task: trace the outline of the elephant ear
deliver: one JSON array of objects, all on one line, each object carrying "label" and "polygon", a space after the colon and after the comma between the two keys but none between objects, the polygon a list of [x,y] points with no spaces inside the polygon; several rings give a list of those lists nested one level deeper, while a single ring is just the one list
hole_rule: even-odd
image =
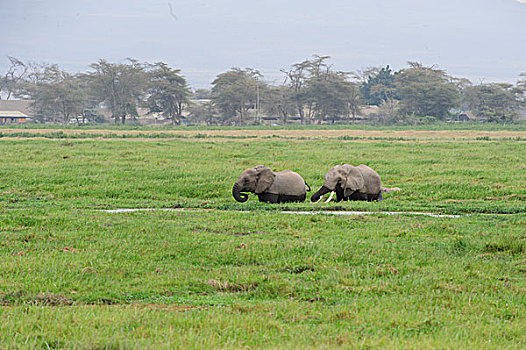
[{"label": "elephant ear", "polygon": [[346,176],[345,169],[341,166],[334,166],[333,168],[329,169],[325,177],[325,182],[324,186],[332,191],[334,190],[336,186],[340,181],[343,182],[345,181],[345,174]]},{"label": "elephant ear", "polygon": [[255,194],[259,194],[262,193],[268,189],[273,183],[275,178],[275,174],[274,173],[271,169],[267,167],[262,165],[259,165],[255,167],[255,168],[257,172],[257,183],[255,191]]},{"label": "elephant ear", "polygon": [[345,183],[343,185],[344,192],[344,196],[347,197],[356,191],[363,192],[365,187],[364,179],[360,170],[356,167],[349,165],[345,167],[347,174]]}]

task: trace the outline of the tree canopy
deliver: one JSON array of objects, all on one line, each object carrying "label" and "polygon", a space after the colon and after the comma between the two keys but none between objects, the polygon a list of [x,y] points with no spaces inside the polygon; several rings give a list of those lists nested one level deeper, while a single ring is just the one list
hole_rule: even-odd
[{"label": "tree canopy", "polygon": [[434,67],[426,67],[419,63],[413,62],[409,62],[409,68],[402,69],[397,73],[394,81],[396,89],[396,96],[401,100],[401,111],[406,114],[414,114],[420,116],[431,116],[444,121],[449,114],[449,110],[455,107],[459,106],[459,93],[451,77],[442,70]]},{"label": "tree canopy", "polygon": [[467,87],[464,91],[464,97],[469,109],[479,116],[486,119],[491,122],[512,122],[519,117],[519,109],[524,106],[524,89],[520,87],[515,87],[511,84],[498,83],[493,83]]},{"label": "tree canopy", "polygon": [[93,121],[105,120],[102,115],[111,116],[114,122],[123,124],[147,111],[172,124],[193,123],[232,125],[260,124],[267,120],[274,120],[279,123],[299,122],[303,124],[347,123],[365,119],[371,122],[398,124],[410,124],[454,120],[460,112],[471,112],[478,120],[505,123],[519,121],[526,113],[526,72],[521,74],[516,84],[496,83],[474,85],[467,79],[454,77],[436,66],[426,66],[417,62],[408,62],[408,66],[394,72],[390,66],[368,68],[362,71],[346,72],[335,70],[329,56],[315,55],[310,58],[293,64],[287,69],[281,70],[284,78],[282,84],[270,84],[256,68],[233,68],[216,76],[209,89],[199,89],[192,91],[180,69],[171,67],[165,62],[148,63],[129,58],[117,64],[101,59],[90,65],[88,72],[74,73],[66,72],[56,65],[28,62],[9,56],[10,67],[0,77],[0,98],[8,99],[15,98],[33,100],[34,118],[40,122],[52,122],[69,123],[74,116],[89,117]]},{"label": "tree canopy", "polygon": [[8,100],[21,88],[21,84],[23,84],[28,72],[29,67],[25,63],[18,59],[14,57],[8,56],[10,62],[10,66],[3,76],[0,77],[0,99],[2,99],[2,94]]},{"label": "tree canopy", "polygon": [[181,70],[170,68],[166,63],[158,62],[151,67],[150,76],[150,83],[148,91],[148,106],[151,112],[158,112],[170,119],[172,123],[177,125],[181,124],[183,105],[188,103],[191,92],[187,85],[186,79],[180,75]]},{"label": "tree canopy", "polygon": [[102,59],[90,65],[93,71],[88,73],[87,77],[90,81],[91,94],[95,100],[106,105],[111,111],[115,122],[125,123],[127,117],[134,118],[138,116],[137,109],[138,102],[143,101],[148,83],[145,65],[133,59],[127,59],[127,63],[121,64],[114,64]]},{"label": "tree canopy", "polygon": [[366,71],[365,80],[361,86],[361,92],[365,101],[371,105],[379,105],[383,102],[394,98],[393,94],[395,86],[395,75],[392,71],[389,65],[378,70],[377,69]]},{"label": "tree canopy", "polygon": [[258,81],[263,77],[257,70],[249,68],[243,69],[237,68],[233,68],[225,73],[220,73],[212,83],[211,97],[217,109],[221,114],[225,122],[232,124],[244,124],[247,119],[247,112],[250,108],[254,108],[257,100],[258,89],[265,89],[265,83]]},{"label": "tree canopy", "polygon": [[349,119],[350,115],[355,116],[359,110],[360,96],[358,85],[349,79],[349,73],[338,71],[334,71],[328,63],[330,56],[324,56],[314,55],[312,59],[303,61],[292,65],[290,69],[281,71],[286,75],[285,82],[291,90],[288,99],[295,101],[296,107],[302,123],[311,122],[315,122],[320,123],[324,121],[328,121],[335,122],[336,120]]}]

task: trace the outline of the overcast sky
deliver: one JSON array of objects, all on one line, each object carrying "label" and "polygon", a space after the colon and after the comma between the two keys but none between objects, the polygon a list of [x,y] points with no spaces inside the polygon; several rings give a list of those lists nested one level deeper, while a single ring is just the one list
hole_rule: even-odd
[{"label": "overcast sky", "polygon": [[93,0],[87,1],[65,0],[0,0],[0,73],[8,67],[8,55],[27,61],[54,63],[71,72],[88,71],[88,65],[103,57],[112,62],[122,62],[126,56],[149,62],[162,61],[181,69],[192,87],[207,87],[216,75],[233,67],[252,67],[260,70],[267,80],[282,83],[281,70],[316,54],[332,56],[331,62],[336,70],[351,71],[390,64],[395,70],[404,67],[407,61],[419,61],[426,65],[436,64],[452,75],[469,78],[475,83],[495,81],[515,81],[521,72],[526,72],[526,0],[281,0],[147,0]]}]

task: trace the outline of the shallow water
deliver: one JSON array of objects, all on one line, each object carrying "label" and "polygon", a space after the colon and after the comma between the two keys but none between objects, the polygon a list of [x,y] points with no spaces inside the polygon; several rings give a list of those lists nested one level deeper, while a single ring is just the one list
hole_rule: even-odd
[{"label": "shallow water", "polygon": [[[462,217],[459,215],[453,215],[439,214],[420,212],[394,212],[386,211],[382,212],[362,211],[281,211],[282,214],[311,215],[346,215],[350,216],[367,215],[416,215],[434,217],[457,218]],[[179,211],[185,212],[196,211],[195,209],[171,208],[122,208],[120,209],[98,210],[100,211],[110,213],[123,213],[145,211]],[[236,211],[242,213],[250,213],[250,211]]]}]

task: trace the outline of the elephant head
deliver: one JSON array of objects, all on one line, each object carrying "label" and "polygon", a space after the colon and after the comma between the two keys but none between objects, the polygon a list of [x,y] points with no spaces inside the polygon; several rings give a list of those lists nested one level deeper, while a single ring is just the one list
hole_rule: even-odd
[{"label": "elephant head", "polygon": [[364,180],[362,174],[356,167],[346,164],[343,165],[335,166],[328,171],[325,177],[325,183],[316,193],[311,196],[311,201],[316,201],[323,195],[333,191],[340,192],[343,197],[347,197],[357,190],[363,189],[364,185]]},{"label": "elephant head", "polygon": [[257,194],[261,194],[273,184],[275,177],[275,173],[269,168],[259,164],[258,166],[244,170],[233,186],[232,193],[236,201],[241,202],[246,202],[248,199],[248,195],[241,192],[248,192]]}]

